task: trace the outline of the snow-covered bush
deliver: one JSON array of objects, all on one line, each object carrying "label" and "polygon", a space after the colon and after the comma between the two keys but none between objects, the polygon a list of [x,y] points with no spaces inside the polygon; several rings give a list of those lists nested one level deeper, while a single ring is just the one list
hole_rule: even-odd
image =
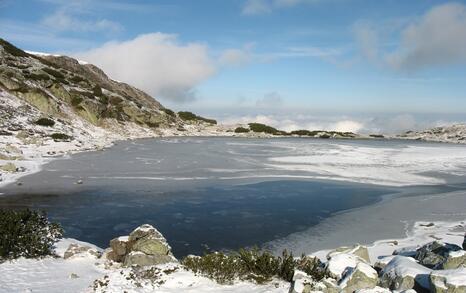
[{"label": "snow-covered bush", "polygon": [[62,237],[63,230],[59,224],[49,222],[45,213],[27,209],[18,211],[10,210],[0,210],[0,260],[13,259],[20,257],[35,258],[50,255],[53,253],[52,249],[55,242]]}]

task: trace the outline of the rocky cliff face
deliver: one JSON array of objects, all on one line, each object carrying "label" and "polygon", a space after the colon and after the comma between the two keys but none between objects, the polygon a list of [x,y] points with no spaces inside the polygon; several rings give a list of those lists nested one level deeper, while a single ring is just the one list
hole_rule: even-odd
[{"label": "rocky cliff face", "polygon": [[0,40],[0,88],[26,102],[43,113],[43,115],[64,119],[77,119],[73,114],[93,125],[107,129],[108,124],[123,126],[128,123],[134,123],[140,126],[150,128],[160,128],[175,127],[180,125],[184,122],[150,96],[143,92],[127,84],[112,80],[101,70],[94,65],[82,63],[70,57],[49,55],[36,55],[27,53],[15,47],[4,40]]}]

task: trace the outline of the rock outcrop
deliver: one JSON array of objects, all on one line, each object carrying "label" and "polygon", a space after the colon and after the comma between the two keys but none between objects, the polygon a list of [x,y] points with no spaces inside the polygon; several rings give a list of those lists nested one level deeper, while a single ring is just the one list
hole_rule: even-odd
[{"label": "rock outcrop", "polygon": [[137,266],[148,266],[162,264],[177,261],[171,252],[171,248],[162,234],[151,225],[145,224],[132,231],[129,236],[124,236],[113,239],[110,242],[110,248],[107,249],[104,254],[107,259],[119,263],[126,267]]}]

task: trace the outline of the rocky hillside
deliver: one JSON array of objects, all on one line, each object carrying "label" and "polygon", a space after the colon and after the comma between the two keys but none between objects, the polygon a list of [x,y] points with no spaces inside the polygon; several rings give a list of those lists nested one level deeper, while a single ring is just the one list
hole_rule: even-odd
[{"label": "rocky hillside", "polygon": [[26,102],[41,112],[43,116],[47,116],[53,119],[60,119],[73,121],[77,117],[95,126],[106,128],[111,125],[115,126],[121,125],[123,129],[125,124],[130,123],[149,128],[163,128],[179,126],[183,121],[173,112],[165,108],[153,98],[145,93],[127,84],[112,80],[101,70],[94,65],[81,62],[69,57],[42,54],[38,55],[27,53],[0,39],[0,89]]},{"label": "rocky hillside", "polygon": [[441,127],[437,127],[418,132],[410,131],[407,132],[398,136],[399,138],[412,139],[431,141],[443,142],[456,143],[466,143],[466,124],[458,124],[454,125]]},{"label": "rocky hillside", "polygon": [[0,38],[0,182],[11,181],[31,171],[37,170],[47,157],[77,151],[96,149],[109,145],[114,141],[132,138],[179,135],[216,135],[224,130],[216,126],[216,121],[198,116],[189,112],[176,113],[164,107],[152,97],[142,91],[127,84],[110,79],[102,70],[93,65],[65,56],[26,52]]}]

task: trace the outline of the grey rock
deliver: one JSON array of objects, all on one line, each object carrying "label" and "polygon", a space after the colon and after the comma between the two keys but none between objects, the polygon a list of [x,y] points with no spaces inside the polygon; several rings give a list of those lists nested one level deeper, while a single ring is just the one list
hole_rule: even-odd
[{"label": "grey rock", "polygon": [[342,292],[346,292],[348,293],[353,292],[360,289],[370,289],[375,288],[378,282],[378,275],[376,271],[369,265],[365,263],[359,262],[356,267],[347,271],[344,277],[338,285],[342,288]]},{"label": "grey rock", "polygon": [[453,270],[448,270],[432,271],[429,277],[430,285],[430,291],[434,293],[466,293],[466,268],[462,268]]},{"label": "grey rock", "polygon": [[419,261],[419,263],[427,267],[434,269],[452,269],[457,268],[461,266],[466,266],[466,253],[461,253],[462,249],[460,246],[453,244],[445,243],[437,241],[434,241],[423,246],[416,251],[415,259]]},{"label": "grey rock", "polygon": [[67,259],[80,256],[86,255],[90,255],[96,257],[94,258],[98,258],[101,256],[101,252],[100,252],[94,248],[89,246],[72,243],[67,249],[64,254],[64,259]]},{"label": "grey rock", "polygon": [[428,278],[431,270],[417,263],[413,258],[401,256],[396,256],[385,267],[380,274],[379,285],[386,288],[399,291],[412,289],[418,286],[427,289],[429,288],[429,283]]},{"label": "grey rock", "polygon": [[163,264],[171,262],[175,261],[174,260],[171,256],[167,255],[148,255],[141,252],[137,252],[133,251],[126,255],[123,264],[123,266],[127,267],[136,266],[142,266],[140,267],[149,266]]}]

